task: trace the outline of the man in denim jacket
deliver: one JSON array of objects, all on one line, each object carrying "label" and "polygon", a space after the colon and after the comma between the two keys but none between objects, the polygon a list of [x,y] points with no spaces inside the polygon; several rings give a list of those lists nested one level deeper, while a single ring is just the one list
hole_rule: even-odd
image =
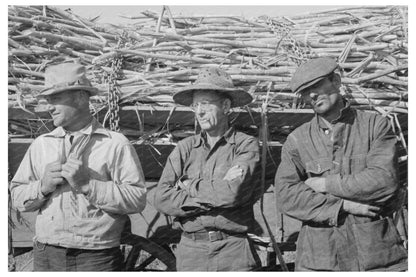
[{"label": "man in denim jacket", "polygon": [[91,86],[83,66],[71,62],[47,67],[45,74],[45,89],[40,96],[46,99],[56,129],[35,139],[29,148],[18,169],[11,183],[12,204],[21,211],[38,211],[34,242],[34,271],[112,271],[121,269],[122,257],[119,246],[121,234],[128,214],[142,212],[146,203],[146,193],[145,182],[139,159],[133,147],[122,134],[107,130],[91,116],[89,108],[89,97],[97,93],[97,89]]},{"label": "man in denim jacket", "polygon": [[280,210],[289,216],[303,221],[297,244],[296,271],[337,271],[402,270],[407,267],[407,254],[391,219],[397,201],[399,188],[396,178],[396,162],[395,150],[396,138],[387,119],[374,113],[358,111],[350,107],[349,103],[340,96],[341,77],[336,72],[337,64],[332,58],[318,58],[306,62],[297,69],[291,81],[291,88],[294,93],[300,93],[302,97],[315,110],[315,117],[292,132],[288,137],[282,149],[281,163],[275,176],[275,191],[277,203]]}]

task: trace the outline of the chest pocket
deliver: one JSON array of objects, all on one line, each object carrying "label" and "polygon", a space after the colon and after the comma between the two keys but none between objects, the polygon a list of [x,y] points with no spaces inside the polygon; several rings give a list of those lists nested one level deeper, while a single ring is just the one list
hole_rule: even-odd
[{"label": "chest pocket", "polygon": [[332,161],[328,159],[321,159],[317,160],[313,160],[308,162],[306,162],[306,171],[308,175],[308,177],[317,177],[322,176],[326,174],[328,174],[332,167]]}]

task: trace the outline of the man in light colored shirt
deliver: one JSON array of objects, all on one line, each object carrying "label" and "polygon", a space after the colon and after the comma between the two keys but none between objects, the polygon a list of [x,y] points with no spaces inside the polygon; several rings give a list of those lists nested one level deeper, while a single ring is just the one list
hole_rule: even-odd
[{"label": "man in light colored shirt", "polygon": [[122,134],[107,130],[92,117],[89,111],[89,97],[97,92],[86,77],[85,67],[71,62],[48,67],[45,73],[45,87],[40,96],[45,98],[56,129],[49,133],[39,136],[30,146],[11,183],[12,204],[20,211],[39,211],[36,221],[36,235],[34,239],[34,271],[112,271],[121,269],[122,257],[119,247],[121,233],[129,214],[141,212],[146,204],[145,182],[139,159],[133,147]]}]

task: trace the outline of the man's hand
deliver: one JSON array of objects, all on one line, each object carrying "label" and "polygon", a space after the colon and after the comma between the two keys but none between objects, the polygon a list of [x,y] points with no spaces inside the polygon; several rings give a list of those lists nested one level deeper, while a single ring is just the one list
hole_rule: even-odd
[{"label": "man's hand", "polygon": [[325,178],[317,177],[311,177],[306,180],[305,183],[307,185],[315,191],[318,192],[326,192],[326,189]]},{"label": "man's hand", "polygon": [[347,212],[351,214],[359,216],[375,217],[379,214],[377,214],[380,210],[380,208],[375,206],[368,205],[350,201],[348,200],[344,200],[343,205],[343,209]]},{"label": "man's hand", "polygon": [[83,193],[84,194],[88,194],[89,190],[89,174],[87,170],[82,166],[82,161],[71,157],[69,157],[66,163],[62,167],[62,177],[64,177],[72,188]]},{"label": "man's hand", "polygon": [[64,180],[61,171],[62,171],[62,167],[61,163],[58,161],[56,162],[50,163],[45,166],[45,168],[43,176],[41,180],[41,190],[42,194],[46,196],[47,195],[52,192],[56,190],[56,187],[64,182]]},{"label": "man's hand", "polygon": [[236,178],[241,177],[242,177],[244,172],[242,168],[241,169],[239,165],[234,165],[236,166],[231,167],[227,172],[222,180],[231,181]]}]

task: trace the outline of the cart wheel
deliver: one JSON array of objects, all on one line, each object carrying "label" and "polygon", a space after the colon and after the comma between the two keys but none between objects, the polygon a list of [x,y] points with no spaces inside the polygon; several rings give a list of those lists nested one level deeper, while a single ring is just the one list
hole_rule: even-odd
[{"label": "cart wheel", "polygon": [[129,252],[124,256],[126,256],[125,263],[125,271],[176,271],[176,260],[174,255],[168,250],[158,244],[147,239],[143,237],[132,234],[130,234],[126,237],[122,239],[122,244],[128,245],[124,251]]}]

